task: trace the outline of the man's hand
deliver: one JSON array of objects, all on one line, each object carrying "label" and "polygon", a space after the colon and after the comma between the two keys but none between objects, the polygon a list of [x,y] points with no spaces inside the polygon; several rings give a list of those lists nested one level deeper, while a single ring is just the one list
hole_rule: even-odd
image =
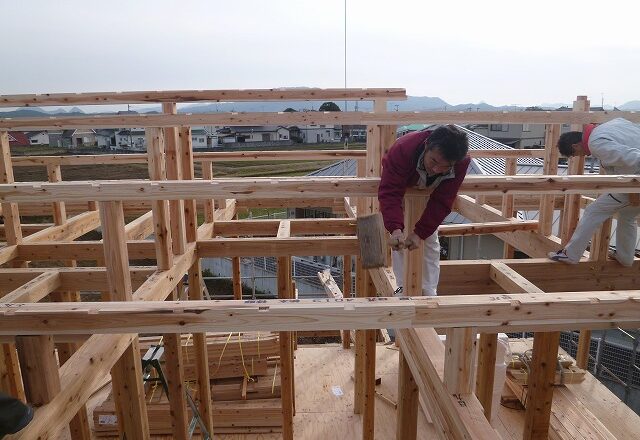
[{"label": "man's hand", "polygon": [[391,234],[391,238],[390,243],[393,250],[397,251],[402,250],[405,246],[405,237],[403,231],[399,229],[395,229]]},{"label": "man's hand", "polygon": [[404,243],[405,247],[409,250],[414,250],[418,248],[422,243],[422,239],[416,234],[412,231],[407,237]]}]

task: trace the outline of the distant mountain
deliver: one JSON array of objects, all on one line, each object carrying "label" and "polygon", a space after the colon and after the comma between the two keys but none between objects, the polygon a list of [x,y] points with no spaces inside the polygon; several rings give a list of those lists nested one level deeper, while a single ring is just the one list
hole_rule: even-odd
[{"label": "distant mountain", "polygon": [[[249,112],[280,112],[289,107],[299,111],[310,110],[317,110],[323,102],[317,101],[277,101],[275,102],[228,102],[186,105],[179,108],[179,113]],[[387,107],[388,111],[524,111],[526,107],[514,106],[493,106],[484,102],[452,105],[438,97],[416,96],[408,96],[406,101],[389,101]],[[11,111],[0,111],[0,118],[41,117],[45,115],[58,116],[107,115],[113,115],[117,112],[106,112],[86,113],[81,107],[74,107],[69,110],[63,107],[51,108],[29,107]],[[372,111],[373,107],[372,102],[362,101],[347,101],[347,109],[351,111],[356,110],[365,112]],[[634,100],[617,107],[621,110],[630,111],[640,111],[640,100]],[[560,103],[542,103],[539,107],[545,110],[554,110],[564,106],[571,107],[571,105]],[[161,112],[160,107],[152,106],[138,112],[144,114],[156,114]],[[336,100],[335,102],[344,112],[345,102]],[[608,111],[610,108],[605,106]]]},{"label": "distant mountain", "polygon": [[630,101],[626,103],[619,106],[617,107],[621,110],[628,111],[640,111],[640,100],[633,100],[635,101]]}]

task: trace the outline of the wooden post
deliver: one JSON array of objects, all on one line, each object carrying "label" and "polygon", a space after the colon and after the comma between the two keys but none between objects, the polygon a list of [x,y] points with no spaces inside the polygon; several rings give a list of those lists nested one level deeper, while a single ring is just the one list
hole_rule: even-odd
[{"label": "wooden post", "polygon": [[[376,330],[364,330],[365,342],[364,358],[363,403],[363,440],[373,440],[375,429],[375,408],[376,354]],[[367,285],[367,296],[375,296],[375,289],[368,271],[365,271],[365,281]]]},{"label": "wooden post", "polygon": [[[181,147],[178,141],[178,131],[176,127],[167,127],[164,129],[165,151],[164,157],[165,163],[166,175],[159,175],[149,176],[154,180],[181,180],[182,171],[181,154]],[[171,235],[174,255],[181,255],[185,250],[184,246],[186,241],[185,233],[184,214],[184,204],[183,200],[170,200],[169,204]],[[175,103],[162,103],[163,113],[170,114],[177,114],[177,108]]]},{"label": "wooden post", "polygon": [[475,328],[451,328],[446,330],[445,354],[444,375],[444,384],[450,393],[468,394],[473,392],[475,381],[475,361],[476,339],[477,332]]},{"label": "wooden post", "polygon": [[[294,402],[293,388],[292,353],[291,332],[279,332],[280,355],[281,375],[281,388],[283,420],[283,440],[293,440],[293,412]],[[290,298],[291,262],[291,257],[279,257],[277,269],[278,291],[278,297],[283,299]]]},{"label": "wooden post", "polygon": [[[86,405],[83,405],[71,421],[69,426],[72,440],[87,440],[91,438],[90,427]],[[81,345],[77,343],[61,343],[56,345],[60,364],[63,365]],[[53,301],[62,302],[81,302],[80,291],[65,291],[63,292],[53,292],[49,295]],[[63,225],[67,220],[65,205],[63,202],[52,202],[54,225]],[[61,169],[60,165],[52,164],[47,164],[47,173],[49,182],[62,182]],[[69,260],[65,262],[67,267],[76,267],[76,260]]]},{"label": "wooden post", "polygon": [[[343,290],[342,288],[344,298],[350,298],[352,295],[352,255],[344,255],[343,258]],[[351,345],[351,332],[348,330],[343,330],[342,333],[342,343],[343,349],[349,349]]]},{"label": "wooden post", "polygon": [[241,271],[241,264],[240,257],[235,257],[235,255],[232,259],[232,276],[233,294],[235,300],[242,300],[242,294]]},{"label": "wooden post", "polygon": [[[508,220],[516,215],[514,208],[514,196],[510,194],[504,194],[502,201],[502,213]],[[505,158],[505,176],[512,176],[517,174],[517,158]],[[511,259],[515,257],[515,248],[507,243],[504,243],[503,257],[507,259]]]},{"label": "wooden post", "polygon": [[[559,152],[556,145],[560,135],[561,128],[561,124],[548,124],[545,128],[545,153],[543,168],[543,174],[548,175],[553,175],[557,174]],[[539,217],[539,230],[540,234],[547,236],[552,235],[552,229],[554,210],[554,204],[555,196],[551,195],[542,195],[540,200]]]},{"label": "wooden post", "polygon": [[[4,391],[13,396],[25,401],[25,394],[20,372],[19,362],[15,344],[2,344],[0,347],[0,390]],[[22,242],[22,234],[19,213],[17,204],[13,203],[1,203],[2,213],[4,218],[5,234],[5,240],[9,246],[16,245]],[[14,179],[9,140],[7,131],[0,131],[0,183],[13,183]]]},{"label": "wooden post", "polygon": [[[142,377],[140,351],[137,337],[136,336],[112,369],[113,392],[120,435],[130,439],[141,440],[149,438],[149,429]],[[99,208],[103,232],[104,252],[109,290],[106,295],[110,301],[132,301],[132,288],[128,257],[124,231],[125,226],[122,202],[99,202]]]},{"label": "wooden post", "polygon": [[[214,221],[215,204],[213,199],[206,199],[204,202],[204,216],[205,222],[210,223]],[[210,180],[213,178],[212,165],[212,161],[208,160],[202,162],[202,176],[203,180]]]},{"label": "wooden post", "polygon": [[[210,435],[213,436],[213,417],[207,345],[206,340],[206,333],[194,333],[193,338],[197,368],[198,402],[200,415]],[[193,180],[195,176],[191,132],[191,127],[181,127],[179,133],[181,145],[183,170],[182,177],[186,180]],[[203,295],[200,259],[198,258],[196,263],[188,271],[189,287],[188,294],[189,300],[203,300]],[[185,216],[186,238],[189,243],[197,241],[197,209],[195,200],[185,200]]]},{"label": "wooden post", "polygon": [[[183,357],[181,343],[181,334],[168,333],[163,335],[165,366],[164,371],[167,382],[173,438],[186,440],[188,436],[188,426],[185,391],[184,386]],[[166,212],[164,207],[154,210],[154,220],[156,236],[162,235],[164,231],[169,232],[165,240],[156,240],[156,255],[162,257],[158,261],[158,271],[166,271],[172,267],[174,253],[180,254],[184,253],[186,240],[183,204],[181,200],[169,202],[169,217],[156,217],[156,212]],[[147,136],[148,141],[149,169],[150,180],[164,180],[168,177],[172,180],[180,180],[182,165],[178,163],[177,129],[168,127],[165,131],[167,138],[161,137],[162,130],[151,129]],[[175,113],[175,105],[162,104],[165,112]],[[159,203],[166,205],[166,201],[154,202],[154,206]],[[173,296],[178,297],[178,288]],[[166,146],[167,155],[163,154]]]},{"label": "wooden post", "polygon": [[[563,213],[562,230],[561,236],[563,245],[567,244],[576,228],[580,216],[581,194],[573,194],[565,196],[565,208]],[[575,174],[579,175],[583,174],[584,170],[585,156],[577,156],[569,159],[569,165],[567,174]],[[586,96],[578,96],[573,107],[574,111],[588,111],[591,106]],[[581,131],[583,127],[572,125],[572,130]]]},{"label": "wooden post", "polygon": [[419,395],[418,388],[402,350],[399,350],[399,357],[398,380],[398,398],[396,434],[396,440],[415,440],[417,436],[417,424]]},{"label": "wooden post", "polygon": [[[403,289],[404,296],[422,296],[422,266],[425,247],[421,246],[416,249],[411,251],[405,250],[405,259]],[[412,232],[415,224],[419,219],[426,206],[426,198],[412,197],[414,198],[405,198],[405,232]]]},{"label": "wooden post", "polygon": [[[354,414],[361,414],[364,410],[364,367],[365,335],[363,330],[356,330],[354,343],[355,347],[354,378]],[[365,281],[365,270],[362,266],[361,256],[358,256],[356,260],[356,297],[363,297],[367,296],[367,284]],[[365,199],[361,197],[356,200],[357,212],[358,215],[364,215],[367,211],[367,203]],[[362,160],[357,160],[357,173],[358,177],[364,177],[366,174],[366,161]]]},{"label": "wooden post", "polygon": [[475,393],[477,397],[484,409],[485,416],[490,422],[492,415],[492,409],[493,389],[495,377],[495,369],[497,349],[497,333],[481,333],[478,342],[479,346]]},{"label": "wooden post", "polygon": [[16,337],[16,341],[27,401],[31,403],[34,407],[39,407],[51,401],[56,394],[60,391],[60,380],[52,335],[43,335],[41,336],[24,336]]},{"label": "wooden post", "polygon": [[525,422],[523,440],[547,439],[549,431],[552,400],[553,400],[553,388],[560,336],[560,332],[546,332],[544,333],[535,333],[533,349],[533,358],[528,385],[529,390],[527,407],[525,414]]}]

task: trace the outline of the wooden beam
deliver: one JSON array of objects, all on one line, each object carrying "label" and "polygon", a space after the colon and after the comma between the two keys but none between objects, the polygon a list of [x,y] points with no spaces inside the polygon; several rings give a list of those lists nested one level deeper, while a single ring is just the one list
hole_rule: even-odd
[{"label": "wooden beam", "polygon": [[[318,277],[325,290],[325,292],[329,298],[343,299],[343,294],[339,287],[332,276],[329,269],[327,269],[322,272],[318,272]],[[341,335],[341,341],[344,349],[348,349],[350,345],[350,331],[345,330],[340,333]]]},{"label": "wooden beam", "polygon": [[16,289],[4,296],[0,297],[0,303],[18,303],[37,302],[41,300],[51,293],[59,288],[61,284],[61,278],[58,272],[54,270],[43,273]]},{"label": "wooden beam", "polygon": [[416,123],[444,123],[452,124],[485,123],[543,124],[560,123],[585,124],[590,123],[603,123],[616,118],[624,118],[632,122],[640,122],[640,113],[622,111],[602,112],[569,112],[529,111],[527,112],[380,112],[373,113],[351,112],[282,112],[278,113],[260,112],[232,113],[227,112],[168,115],[130,115],[32,118],[0,118],[0,130],[19,130],[23,131],[56,128],[60,129],[83,128],[115,128],[193,126],[212,125],[217,126],[286,125],[325,125],[329,124],[350,125],[404,125]]},{"label": "wooden beam", "polygon": [[[496,237],[513,246],[517,249],[532,257],[546,257],[547,253],[558,249],[560,244],[556,238],[543,236],[532,231],[515,231],[508,233],[495,233]],[[465,217],[473,221],[493,221],[497,222],[506,220],[499,211],[487,205],[477,205],[470,197],[462,195],[458,195],[455,204],[454,209]]]},{"label": "wooden beam", "polygon": [[[0,201],[16,203],[28,202],[79,201],[107,201],[115,199],[123,201],[184,199],[191,198],[203,199],[216,198],[257,199],[284,198],[295,199],[326,198],[326,193],[334,193],[337,197],[350,196],[376,197],[379,179],[375,177],[351,178],[292,178],[256,178],[168,181],[129,180],[113,181],[74,181],[54,183],[41,183],[19,182],[11,184],[0,184]],[[636,176],[591,175],[571,176],[520,175],[509,177],[479,176],[467,176],[460,189],[461,194],[572,194],[589,193],[598,194],[612,192],[640,193],[640,178]],[[426,192],[410,188],[405,196],[424,198]]]},{"label": "wooden beam", "polygon": [[608,292],[558,292],[542,294],[504,294],[398,298],[354,298],[348,301],[325,298],[313,300],[254,300],[213,302],[209,301],[167,302],[145,301],[141,303],[39,303],[14,306],[0,305],[0,334],[9,335],[112,333],[135,332],[146,333],[223,331],[272,331],[356,329],[426,327],[447,327],[474,326],[488,330],[513,331],[524,328],[533,330],[591,328],[630,328],[640,322],[640,307],[637,290]]},{"label": "wooden beam", "polygon": [[[333,160],[356,159],[365,158],[366,150],[308,150],[306,151],[239,151],[217,152],[194,152],[193,157],[196,162],[202,162],[203,169],[212,162],[245,161],[270,161]],[[58,156],[13,156],[12,161],[14,167],[59,165],[88,166],[111,164],[118,164],[147,163],[147,155],[143,153],[137,154],[125,154],[72,155]],[[494,157],[525,157],[542,158],[545,154],[543,149],[488,149],[486,150],[473,150],[468,153],[473,158]],[[191,127],[181,127],[181,131]],[[203,174],[204,179],[210,178]]]},{"label": "wooden beam", "polygon": [[186,246],[186,250],[184,254],[175,258],[172,266],[167,270],[159,270],[149,276],[145,282],[134,292],[133,297],[134,301],[141,301],[164,300],[182,280],[185,273],[187,273],[190,267],[197,262],[198,256],[196,252],[195,243],[192,243]]},{"label": "wooden beam", "polygon": [[65,106],[78,105],[153,103],[213,102],[245,101],[270,101],[319,100],[323,101],[332,100],[336,101],[343,100],[372,100],[376,98],[383,98],[395,100],[406,100],[406,90],[401,88],[329,88],[325,89],[317,88],[271,88],[273,89],[185,90],[159,91],[92,92],[82,93],[60,93],[5,95],[0,95],[0,107],[21,107],[59,105]]},{"label": "wooden beam", "polygon": [[23,243],[33,243],[41,241],[71,241],[97,228],[100,224],[99,212],[95,211],[91,211],[82,213],[67,219],[63,224],[51,226],[34,233],[24,238]]},{"label": "wooden beam", "polygon": [[125,227],[125,236],[127,240],[143,240],[150,236],[153,232],[154,227],[153,218],[153,211],[148,211],[148,212],[137,218],[129,223]]}]

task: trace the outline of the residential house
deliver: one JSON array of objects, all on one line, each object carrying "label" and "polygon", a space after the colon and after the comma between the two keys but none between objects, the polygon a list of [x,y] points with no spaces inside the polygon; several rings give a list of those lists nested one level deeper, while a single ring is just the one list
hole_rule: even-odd
[{"label": "residential house", "polygon": [[306,125],[304,126],[299,126],[300,134],[303,143],[310,143],[312,144],[319,143],[340,142],[342,135],[342,127],[337,125]]},{"label": "residential house", "polygon": [[346,139],[350,142],[366,142],[367,132],[367,125],[343,125],[341,135],[342,139]]},{"label": "residential house", "polygon": [[112,129],[99,129],[95,131],[96,143],[98,147],[103,148],[115,149],[117,144],[116,143],[116,130]]},{"label": "residential house", "polygon": [[49,145],[50,141],[48,132],[45,130],[40,131],[36,131],[25,133],[29,139],[30,145]]},{"label": "residential house", "polygon": [[192,148],[196,149],[199,148],[206,148],[210,146],[208,140],[208,136],[207,132],[203,129],[192,129],[191,133],[192,141]]},{"label": "residential house", "polygon": [[11,131],[8,133],[9,141],[9,145],[12,146],[29,146],[30,142],[28,137],[25,133],[16,131]]},{"label": "residential house", "polygon": [[224,127],[217,130],[218,141],[218,145],[237,146],[250,143],[256,145],[267,146],[288,145],[292,144],[290,136],[290,132],[287,127],[279,126],[246,126],[242,127]]},{"label": "residential house", "polygon": [[503,144],[515,148],[539,148],[544,145],[545,129],[545,124],[474,124],[467,127],[471,130],[482,135],[498,141]]},{"label": "residential house", "polygon": [[131,129],[126,129],[120,130],[115,133],[115,138],[116,148],[120,149],[129,150],[145,151],[146,147],[145,134],[145,130],[142,128],[133,128]]},{"label": "residential house", "polygon": [[51,147],[64,148],[72,148],[72,135],[75,130],[50,130],[48,134],[49,134],[49,144]]}]

